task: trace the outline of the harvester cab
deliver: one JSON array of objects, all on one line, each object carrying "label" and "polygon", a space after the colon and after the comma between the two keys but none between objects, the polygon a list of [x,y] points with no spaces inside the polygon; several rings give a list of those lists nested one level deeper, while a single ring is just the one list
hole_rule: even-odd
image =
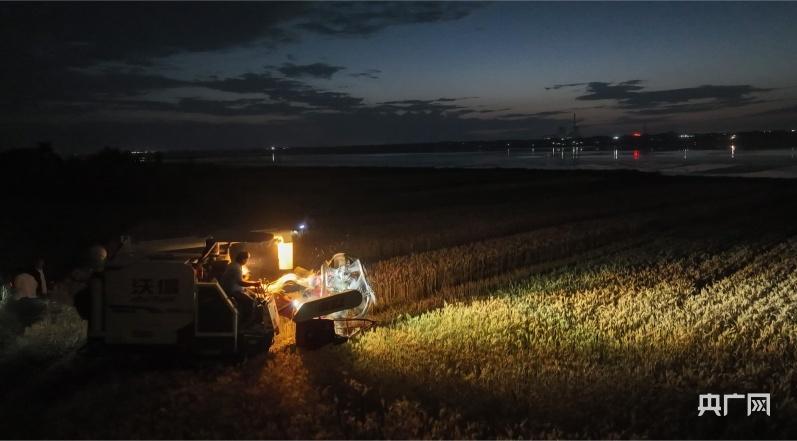
[{"label": "harvester cab", "polygon": [[[318,273],[298,268],[293,273],[293,245],[290,232],[283,233],[262,230],[240,233],[228,232],[205,238],[192,237],[133,243],[128,241],[90,282],[89,343],[113,347],[171,347],[186,352],[205,355],[250,354],[267,351],[280,329],[280,316],[297,322],[297,346],[313,346],[329,338],[329,329],[335,329],[332,319],[361,317],[374,301],[374,294],[366,282],[364,269],[358,260],[340,255],[334,263],[327,262]],[[248,279],[260,281],[260,286],[246,293],[253,299],[255,322],[242,326],[243,317],[234,297],[225,291],[219,281],[235,255],[245,250],[251,256],[244,269]]]}]

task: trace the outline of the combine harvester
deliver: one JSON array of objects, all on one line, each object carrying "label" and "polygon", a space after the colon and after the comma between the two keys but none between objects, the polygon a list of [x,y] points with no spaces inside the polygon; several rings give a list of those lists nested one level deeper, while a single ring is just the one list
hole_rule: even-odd
[{"label": "combine harvester", "polygon": [[[134,245],[128,240],[106,264],[105,269],[91,280],[89,287],[90,302],[88,339],[90,347],[171,347],[182,352],[207,355],[253,354],[267,351],[280,329],[280,315],[296,322],[296,346],[317,347],[351,334],[349,323],[362,319],[376,297],[367,282],[365,270],[360,262],[343,254],[336,254],[316,272],[293,267],[293,232],[275,233],[260,230],[242,233],[225,233],[209,238],[184,238],[143,242]],[[250,292],[257,300],[254,314],[263,319],[243,328],[235,300],[218,283],[233,257],[240,251],[248,251],[251,256],[245,268],[250,280],[260,280],[260,286]]]}]

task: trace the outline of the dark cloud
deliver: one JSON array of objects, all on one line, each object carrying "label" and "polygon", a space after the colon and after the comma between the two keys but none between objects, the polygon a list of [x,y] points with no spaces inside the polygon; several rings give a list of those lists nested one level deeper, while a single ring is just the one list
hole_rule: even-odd
[{"label": "dark cloud", "polygon": [[179,81],[156,75],[143,75],[142,70],[160,62],[159,58],[186,52],[214,51],[254,43],[271,44],[291,40],[281,24],[305,15],[308,9],[307,4],[245,3],[234,6],[218,3],[183,4],[179,3],[103,3],[76,4],[42,3],[0,3],[0,39],[4,58],[14,65],[14,69],[3,69],[0,80],[0,96],[4,97],[2,109],[33,113],[55,101],[69,100],[92,101],[105,96],[134,95],[151,88],[178,86]]},{"label": "dark cloud", "polygon": [[[83,113],[93,110],[99,112],[104,109],[117,110],[121,107],[143,110],[164,110],[221,115],[247,115],[272,112],[293,113],[316,110],[343,111],[362,105],[363,99],[341,92],[330,91],[314,87],[297,80],[273,76],[269,73],[249,73],[234,77],[220,78],[216,76],[195,80],[180,80],[158,75],[111,72],[84,72],[71,69],[56,77],[56,81],[45,82],[33,91],[25,91],[20,95],[8,94],[0,107],[0,111],[8,116],[17,115],[21,110],[29,113],[36,112],[40,118],[46,119],[54,114]],[[263,98],[246,98],[237,100],[188,99],[177,105],[162,101],[141,99],[141,95],[150,92],[167,92],[172,89],[185,87],[209,89],[213,91],[241,94],[262,94]]]},{"label": "dark cloud", "polygon": [[369,69],[361,72],[354,73],[348,74],[352,77],[358,78],[379,79],[379,75],[383,72],[378,69]]},{"label": "dark cloud", "polygon": [[304,87],[304,83],[299,81],[272,76],[269,72],[263,73],[247,73],[236,77],[218,78],[213,78],[203,81],[199,80],[194,83],[208,88],[226,92],[239,93],[267,93],[270,91],[277,91],[281,89],[298,89]]},{"label": "dark cloud", "polygon": [[[0,75],[0,113],[30,112],[30,117],[41,117],[35,112],[100,107],[100,100],[116,106],[120,97],[127,98],[149,91],[185,86],[196,86],[236,93],[263,93],[276,101],[291,101],[316,108],[345,109],[360,105],[363,100],[343,93],[315,89],[295,80],[299,78],[330,78],[344,67],[320,63],[301,65],[289,62],[276,69],[288,78],[276,78],[269,75],[248,74],[233,78],[209,78],[199,81],[184,81],[145,72],[166,72],[164,57],[184,53],[218,51],[253,45],[268,47],[301,40],[306,33],[368,36],[390,26],[456,20],[469,14],[478,4],[394,3],[343,3],[277,2],[229,4],[205,2],[187,3],[101,3],[79,4],[51,3],[0,3],[0,39],[5,60],[13,60],[14,69],[3,69]],[[372,69],[354,75],[363,78],[377,78],[380,71]]]},{"label": "dark cloud", "polygon": [[480,97],[472,96],[468,96],[464,97],[460,97],[456,98],[444,97],[439,98],[435,101],[443,102],[460,101],[464,100],[477,99]]},{"label": "dark cloud", "polygon": [[392,101],[380,103],[369,108],[374,112],[382,114],[404,115],[407,114],[441,114],[447,112],[456,111],[465,109],[463,106],[440,103],[435,100],[403,100],[401,101]]},{"label": "dark cloud", "polygon": [[391,26],[411,24],[430,23],[457,20],[468,16],[473,10],[483,5],[475,2],[466,3],[444,2],[411,2],[335,3],[320,3],[313,16],[297,24],[299,28],[324,35],[347,36],[369,36]]},{"label": "dark cloud", "polygon": [[499,117],[505,119],[526,118],[532,115],[531,114],[521,113],[510,113],[508,114],[502,115]]},{"label": "dark cloud", "polygon": [[383,2],[365,3],[259,2],[230,4],[211,2],[188,3],[172,2],[155,3],[104,3],[70,4],[60,3],[0,4],[0,41],[7,42],[4,55],[26,63],[31,68],[45,65],[83,67],[110,61],[140,66],[153,66],[156,59],[179,53],[213,51],[255,44],[270,47],[300,40],[305,32],[327,35],[365,36],[374,34],[390,26],[447,21],[463,18],[481,5],[474,3],[437,3]]},{"label": "dark cloud", "polygon": [[709,102],[666,105],[641,109],[633,112],[640,115],[660,115],[684,113],[690,113],[712,111],[726,109],[768,102],[767,100],[762,100],[751,97],[740,97],[736,99],[727,100],[715,99]]},{"label": "dark cloud", "polygon": [[120,99],[109,101],[101,101],[68,102],[52,105],[50,110],[64,114],[73,115],[101,112],[105,113],[122,111],[133,112],[168,112],[174,115],[201,115],[219,117],[257,116],[284,117],[294,117],[304,115],[315,109],[284,102],[279,102],[258,98],[249,98],[226,100],[215,100],[193,97],[187,97],[172,101],[160,101],[136,99]]},{"label": "dark cloud", "polygon": [[[179,80],[157,75],[125,73],[113,70],[104,72],[87,72],[71,70],[68,76],[62,78],[62,82],[43,94],[41,102],[51,103],[39,110],[52,115],[74,114],[115,110],[164,111],[222,116],[281,114],[309,116],[318,112],[335,112],[350,113],[365,107],[364,99],[344,92],[324,90],[292,78],[277,77],[268,72],[243,74],[239,76],[223,78],[216,76],[194,80]],[[464,115],[475,111],[454,103],[462,98],[440,98],[431,100],[405,100],[389,101],[367,106],[370,112],[395,115],[414,114],[441,114],[447,112]],[[213,99],[194,97],[180,98],[176,102],[141,98],[144,93],[169,91],[176,88],[201,88],[219,92],[263,96],[234,99]]]},{"label": "dark cloud", "polygon": [[31,4],[3,4],[0,8],[3,26],[0,32],[3,41],[15,43],[7,49],[12,51],[15,58],[20,58],[35,66],[40,63],[52,66],[73,66],[84,67],[107,61],[114,61],[143,66],[151,66],[153,59],[183,52],[213,51],[253,43],[276,44],[297,39],[283,24],[298,19],[313,11],[310,3],[241,3],[232,7],[225,3],[202,3],[190,4],[174,3],[102,3],[80,4],[41,3]]},{"label": "dark cloud", "polygon": [[557,90],[563,88],[568,88],[582,86],[588,84],[586,83],[569,83],[567,84],[557,84],[550,86],[544,88],[547,90]]},{"label": "dark cloud", "polygon": [[19,83],[12,80],[0,83],[0,89],[5,97],[0,102],[0,111],[10,113],[35,112],[49,106],[47,103],[73,101],[77,102],[110,100],[120,97],[131,97],[148,91],[184,86],[186,82],[158,75],[138,74],[114,71],[91,73],[83,72],[72,69],[66,69],[59,72],[47,70],[38,72],[29,79],[33,84],[23,88],[14,87]]},{"label": "dark cloud", "polygon": [[439,103],[454,102],[476,98],[478,97],[464,97],[458,98],[444,97],[428,100],[408,99],[410,100],[399,100],[382,102],[381,104],[398,105],[411,105],[418,104]]},{"label": "dark cloud", "polygon": [[196,98],[183,98],[169,110],[180,112],[204,114],[218,116],[271,115],[275,114],[282,115],[300,115],[307,111],[307,107],[295,106],[285,102],[270,102],[264,99],[243,99],[222,101],[220,100],[211,100]]},{"label": "dark cloud", "polygon": [[159,75],[116,72],[108,72],[100,74],[80,73],[74,71],[68,80],[68,87],[65,91],[67,95],[76,96],[84,96],[88,95],[99,96],[109,96],[120,95],[133,96],[146,91],[179,87],[193,84],[190,82],[174,79]]},{"label": "dark cloud", "polygon": [[450,103],[461,100],[460,98],[440,98],[431,100],[403,100],[382,102],[375,106],[370,107],[375,111],[385,113],[394,113],[398,114],[415,113],[436,114],[461,115],[478,112],[477,110],[468,108],[468,107]]},{"label": "dark cloud", "polygon": [[400,100],[386,101],[379,104],[385,105],[406,106],[421,105],[426,104],[433,103],[440,100],[427,100],[410,99],[406,100]]},{"label": "dark cloud", "polygon": [[363,100],[345,93],[324,90],[312,87],[302,82],[296,80],[275,77],[268,73],[248,73],[243,75],[219,80],[197,81],[192,84],[216,90],[237,93],[264,93],[271,99],[276,101],[295,102],[304,104],[314,108],[319,108],[335,110],[343,110],[360,105]]},{"label": "dark cloud", "polygon": [[644,87],[639,85],[642,80],[632,80],[615,84],[602,82],[592,82],[588,83],[586,88],[587,94],[577,97],[578,100],[600,100],[609,99],[623,101],[635,98]]},{"label": "dark cloud", "polygon": [[277,69],[281,73],[287,77],[292,78],[308,77],[315,78],[329,79],[336,73],[344,69],[342,66],[336,66],[319,62],[305,65],[299,65],[291,63],[286,63]]},{"label": "dark cloud", "polygon": [[757,88],[751,85],[704,85],[685,88],[658,90],[648,90],[642,85],[643,81],[636,79],[617,83],[598,82],[562,84],[546,87],[548,90],[566,87],[576,87],[585,86],[585,94],[578,96],[576,100],[587,101],[611,100],[616,102],[616,108],[644,115],[662,115],[669,114],[702,112],[749,105],[764,102],[752,95],[759,93],[768,92],[774,89]]},{"label": "dark cloud", "polygon": [[[437,141],[456,139],[478,139],[488,134],[521,136],[548,132],[562,122],[546,116],[526,116],[511,120],[470,118],[466,115],[482,111],[503,111],[508,109],[477,109],[462,105],[459,98],[442,98],[426,100],[396,100],[367,105],[361,98],[344,93],[323,90],[294,79],[273,76],[269,73],[253,73],[227,78],[211,77],[188,81],[157,76],[119,72],[75,73],[71,81],[105,85],[98,89],[85,88],[81,92],[84,100],[73,99],[51,104],[45,110],[55,117],[87,116],[66,124],[49,124],[4,121],[0,125],[0,130],[9,142],[46,138],[65,148],[92,149],[107,145],[135,148],[143,146],[154,148],[216,148],[233,145],[240,148],[258,147],[271,142],[312,145]],[[201,93],[202,97],[186,97],[168,100],[144,97],[165,95],[175,89],[198,92],[197,87],[225,93],[224,98],[210,99],[211,93]],[[119,82],[136,85],[137,94],[131,94],[130,89],[118,86]],[[229,99],[226,94],[247,94],[239,98]],[[244,117],[265,117],[256,120]],[[141,95],[152,91],[161,93]]]},{"label": "dark cloud", "polygon": [[300,40],[304,32],[356,36],[372,35],[390,26],[456,20],[467,16],[480,5],[473,3],[401,3],[383,2],[366,3],[258,2],[229,4],[221,2],[88,3],[84,4],[42,3],[7,3],[0,5],[0,41],[4,42],[4,56],[15,61],[17,67],[30,71],[43,67],[87,67],[103,62],[116,62],[138,66],[153,66],[158,58],[185,52],[217,51],[241,46],[258,45],[269,47]]},{"label": "dark cloud", "polygon": [[511,108],[502,108],[498,109],[484,109],[478,110],[478,113],[491,113],[502,112],[512,110]]},{"label": "dark cloud", "polygon": [[[500,118],[506,119],[529,118],[543,118],[558,115],[572,113],[569,111],[558,110],[556,111],[546,111],[531,113],[512,113],[501,115]],[[508,108],[503,110],[509,110]]]}]

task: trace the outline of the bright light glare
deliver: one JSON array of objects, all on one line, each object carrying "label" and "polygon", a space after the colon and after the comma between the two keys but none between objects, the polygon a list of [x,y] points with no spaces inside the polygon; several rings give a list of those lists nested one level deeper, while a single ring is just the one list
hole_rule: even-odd
[{"label": "bright light glare", "polygon": [[277,243],[278,254],[279,268],[281,270],[289,270],[293,269],[293,243],[286,243],[281,241]]},{"label": "bright light glare", "polygon": [[619,140],[620,137],[618,136],[613,136],[613,140]]},{"label": "bright light glare", "polygon": [[302,230],[306,229],[306,224],[303,223],[298,226],[298,227],[301,231]]}]

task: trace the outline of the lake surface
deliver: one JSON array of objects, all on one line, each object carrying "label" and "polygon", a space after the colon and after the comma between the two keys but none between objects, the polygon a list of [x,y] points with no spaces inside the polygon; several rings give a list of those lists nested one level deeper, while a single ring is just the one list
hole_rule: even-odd
[{"label": "lake surface", "polygon": [[601,170],[626,169],[661,173],[671,175],[701,175],[788,178],[797,178],[797,152],[791,149],[779,150],[736,151],[733,155],[727,150],[698,150],[637,153],[630,151],[610,151],[574,153],[570,151],[558,152],[523,149],[516,149],[505,152],[392,153],[356,154],[288,154],[277,152],[272,155],[245,157],[210,157],[193,159],[197,162],[203,162],[255,166],[300,167],[420,167],[443,168],[497,168],[556,169],[571,170],[576,169]]}]

